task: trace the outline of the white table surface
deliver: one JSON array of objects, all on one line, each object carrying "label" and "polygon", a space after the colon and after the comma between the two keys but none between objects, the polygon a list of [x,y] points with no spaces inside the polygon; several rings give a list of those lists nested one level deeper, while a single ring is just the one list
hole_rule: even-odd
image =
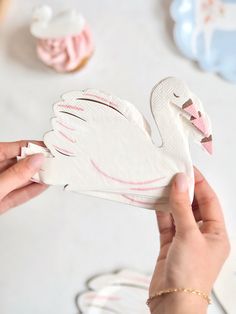
[{"label": "white table surface", "polygon": [[[155,130],[149,109],[149,98],[150,90],[156,82],[167,76],[182,76],[203,101],[212,119],[214,130],[214,156],[210,159],[199,147],[192,146],[195,164],[205,173],[221,198],[230,235],[234,233],[236,217],[235,204],[235,147],[234,143],[236,131],[236,86],[225,82],[216,75],[203,73],[194,63],[183,58],[178,52],[172,40],[171,33],[172,24],[168,14],[168,5],[170,1],[150,0],[115,0],[46,1],[57,10],[76,6],[86,17],[93,30],[96,44],[96,51],[92,59],[83,71],[73,74],[58,74],[45,67],[36,59],[34,42],[29,33],[28,26],[32,8],[42,1],[12,1],[12,5],[7,19],[0,29],[0,120],[1,126],[0,141],[7,141],[21,139],[41,139],[44,132],[50,129],[51,106],[64,91],[93,87],[109,91],[134,103],[145,115]],[[5,314],[40,314],[44,313],[57,314],[77,314],[74,298],[83,289],[85,280],[94,274],[113,270],[122,267],[134,268],[148,273],[153,269],[158,250],[158,234],[153,212],[103,200],[62,192],[60,188],[50,188],[44,194],[19,208],[12,210],[0,217],[0,313]],[[212,306],[208,313],[214,314],[223,313]]]}]

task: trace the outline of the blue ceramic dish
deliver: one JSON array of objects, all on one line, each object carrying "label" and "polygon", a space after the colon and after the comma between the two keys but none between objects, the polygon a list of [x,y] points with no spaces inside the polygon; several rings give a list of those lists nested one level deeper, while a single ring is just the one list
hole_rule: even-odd
[{"label": "blue ceramic dish", "polygon": [[219,73],[224,78],[232,82],[236,83],[236,0],[173,0],[171,7],[171,14],[175,22],[174,36],[176,44],[184,55],[189,58],[197,61],[202,69],[206,71]]}]

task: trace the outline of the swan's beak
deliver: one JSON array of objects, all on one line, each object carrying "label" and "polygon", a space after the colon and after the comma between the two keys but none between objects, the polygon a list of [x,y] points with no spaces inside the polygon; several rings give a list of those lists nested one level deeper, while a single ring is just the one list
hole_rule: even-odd
[{"label": "swan's beak", "polygon": [[190,98],[189,100],[185,102],[182,106],[182,109],[194,118],[197,119],[199,118],[198,110],[196,106]]},{"label": "swan's beak", "polygon": [[211,135],[207,137],[204,137],[201,141],[201,143],[204,148],[208,153],[212,155],[213,151],[212,146],[212,135]]},{"label": "swan's beak", "polygon": [[191,122],[202,134],[207,136],[209,134],[208,131],[208,123],[206,119],[202,116],[201,112],[198,112],[198,118],[196,118],[192,116],[190,120]]}]

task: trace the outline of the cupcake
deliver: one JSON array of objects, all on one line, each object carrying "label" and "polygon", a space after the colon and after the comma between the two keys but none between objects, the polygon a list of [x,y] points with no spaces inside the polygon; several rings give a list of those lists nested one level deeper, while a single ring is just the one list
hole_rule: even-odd
[{"label": "cupcake", "polygon": [[90,29],[83,16],[79,14],[76,10],[70,10],[59,13],[53,17],[52,10],[49,6],[41,6],[34,10],[30,29],[33,36],[37,38],[37,54],[39,58],[43,63],[59,72],[71,72],[76,71],[85,65],[90,58],[94,50],[94,46]]}]

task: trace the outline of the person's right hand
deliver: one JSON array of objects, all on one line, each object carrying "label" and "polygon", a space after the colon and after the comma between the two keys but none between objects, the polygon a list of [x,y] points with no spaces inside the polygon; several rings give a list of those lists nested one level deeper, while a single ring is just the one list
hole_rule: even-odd
[{"label": "person's right hand", "polygon": [[[26,141],[19,141],[15,142],[6,142],[0,143],[0,213],[4,213],[6,211],[11,208],[19,205],[27,201],[36,196],[45,190],[47,186],[43,184],[33,183],[35,182],[30,181],[31,177],[39,170],[44,158],[43,154],[37,154],[29,156],[22,160],[17,162],[16,158],[20,153],[22,147],[27,146],[28,142]],[[37,142],[37,144],[42,145],[42,142]]]},{"label": "person's right hand", "polygon": [[[149,294],[152,295],[161,290],[172,288],[192,288],[210,294],[214,283],[230,251],[230,246],[225,226],[222,210],[217,196],[201,173],[195,168],[195,196],[193,205],[191,205],[188,194],[188,183],[185,175],[181,173],[176,175],[172,183],[170,198],[170,207],[171,213],[160,212],[156,211],[160,235],[160,250],[152,280],[150,286]],[[151,300],[150,307],[152,313],[169,314],[197,314],[206,313],[207,306],[207,302],[199,296],[188,293],[178,292],[168,294]]]}]

